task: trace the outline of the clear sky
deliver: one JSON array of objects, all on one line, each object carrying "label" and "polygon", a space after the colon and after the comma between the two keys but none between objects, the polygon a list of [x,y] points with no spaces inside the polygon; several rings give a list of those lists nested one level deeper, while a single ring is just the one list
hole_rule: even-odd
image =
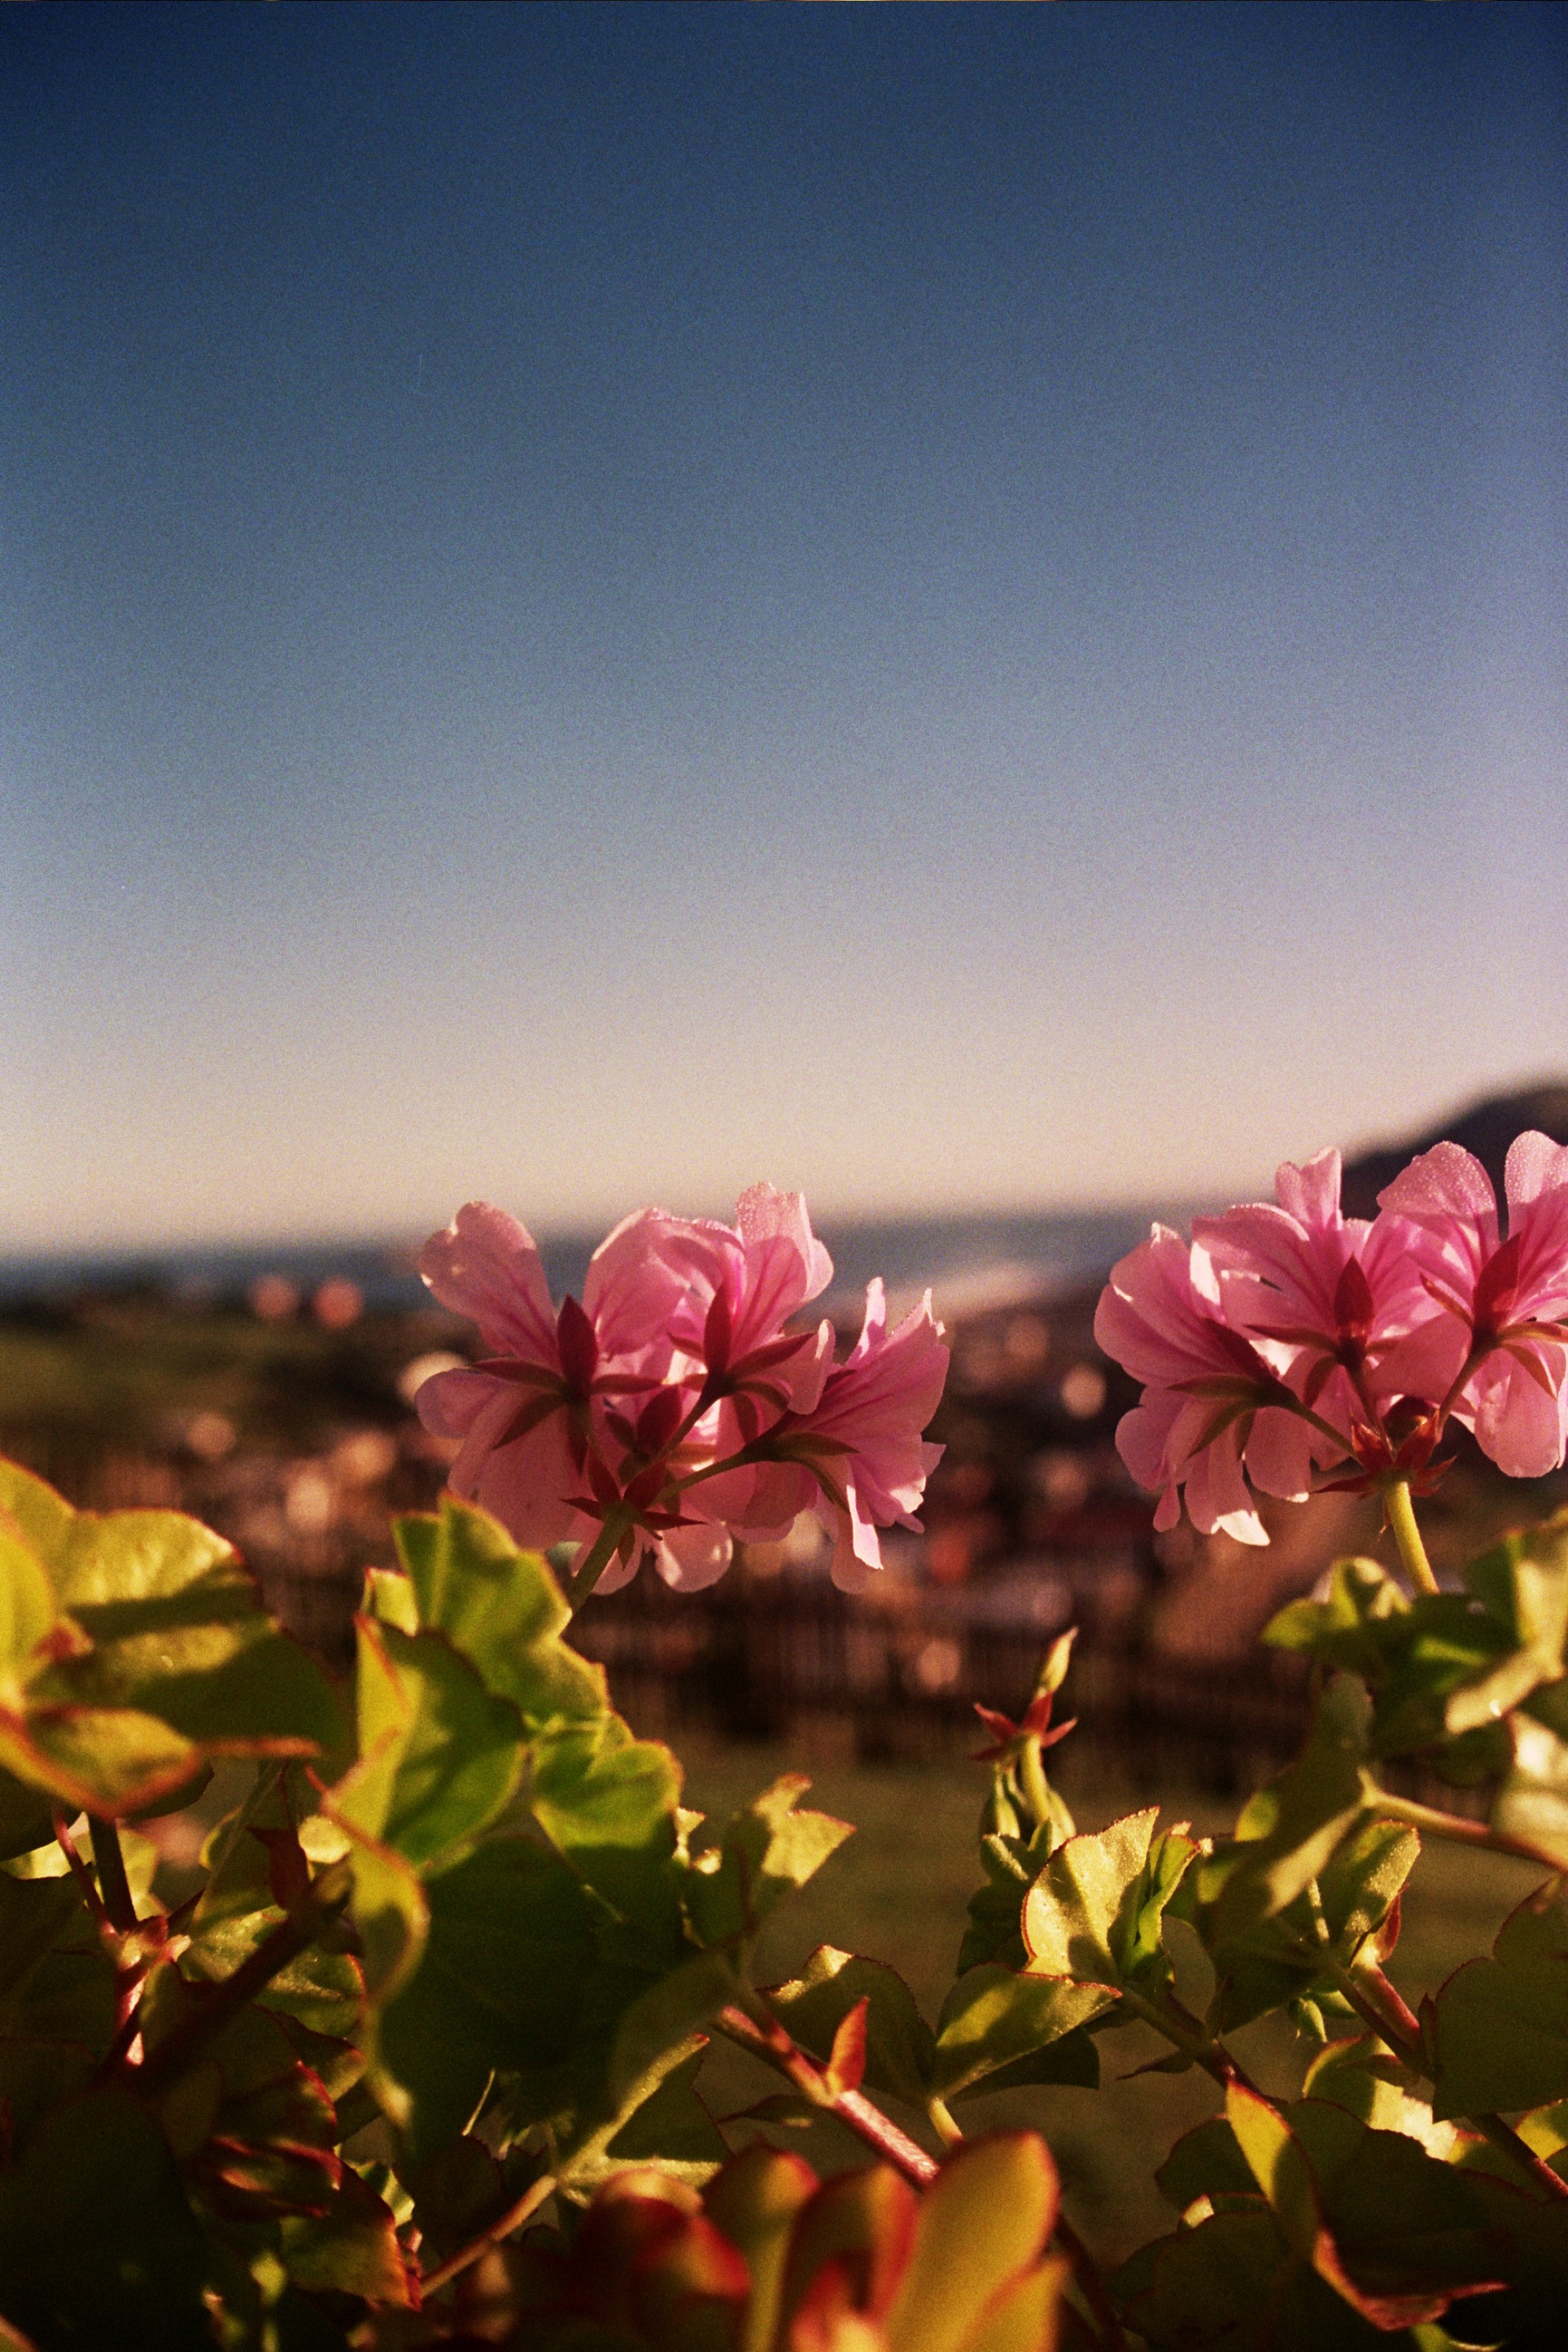
[{"label": "clear sky", "polygon": [[705,1209],[763,1173],[833,1213],[1069,1204],[1257,1187],[1279,1157],[1398,1132],[1489,1087],[1568,1069],[1568,17],[1558,5],[989,6],[120,5],[0,11],[0,1249],[422,1228],[479,1192],[548,1227],[659,1201]]}]

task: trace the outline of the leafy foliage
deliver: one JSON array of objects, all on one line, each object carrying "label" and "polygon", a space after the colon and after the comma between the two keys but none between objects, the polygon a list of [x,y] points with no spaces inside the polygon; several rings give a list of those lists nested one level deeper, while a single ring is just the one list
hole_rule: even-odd
[{"label": "leafy foliage", "polygon": [[[1317,1660],[1322,1683],[1302,1753],[1212,1843],[1147,1811],[1080,1832],[1045,1770],[1071,1642],[1055,1644],[1021,1721],[989,1714],[976,1892],[951,1989],[932,2019],[887,1963],[823,1944],[788,1983],[755,1982],[760,1933],[849,1834],[787,1776],[712,1831],[684,1806],[677,1759],[616,1716],[602,1675],[569,1645],[570,1610],[549,1567],[459,1502],[397,1527],[398,1565],[369,1578],[353,1676],[340,1685],[273,1624],[228,1547],[175,1513],[76,1514],[37,1479],[5,1467],[0,1494],[0,2332],[45,2352],[93,2341],[279,2352],[486,2342],[590,2352],[1038,2352],[1052,2345],[1344,2347],[1546,2341],[1568,2286],[1568,1924],[1554,1870],[1568,1821],[1567,1537],[1561,1523],[1496,1547],[1468,1570],[1465,1593],[1408,1598],[1373,1562],[1349,1561],[1270,1633]],[[1225,2112],[1176,2142],[1157,2175],[1179,2224],[1104,2284],[1060,2221],[1054,2167],[1032,2132],[963,2139],[952,2111],[997,2092],[1096,2083],[1126,2026],[1162,2035],[1169,2070],[1205,2069]],[[1542,1885],[1413,2018],[1384,1975],[1423,1828],[1539,1853]],[[238,1762],[237,1801],[207,1835],[198,1885],[168,1906],[135,1816],[198,1796],[215,1764]],[[1384,1759],[1416,1753],[1458,1776],[1485,1753],[1500,1772],[1493,1828],[1448,1821],[1384,1789]],[[718,2032],[771,2067],[780,2089],[719,2126],[700,2095],[705,2046]],[[1295,2096],[1265,2095],[1225,2037],[1272,2011],[1292,2021],[1304,2061]],[[877,2159],[826,2180],[770,2137],[829,2111]],[[1204,2014],[1179,1998],[1171,1922],[1213,1965]]]}]

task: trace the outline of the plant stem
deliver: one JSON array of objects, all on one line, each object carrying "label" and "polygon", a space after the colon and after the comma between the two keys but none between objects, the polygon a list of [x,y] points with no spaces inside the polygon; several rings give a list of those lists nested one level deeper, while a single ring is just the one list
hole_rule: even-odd
[{"label": "plant stem", "polygon": [[962,2144],[964,2136],[943,2100],[933,2092],[927,2102],[927,2114],[934,2129],[945,2147],[951,2148]]},{"label": "plant stem", "polygon": [[1049,1821],[1051,1813],[1049,1791],[1044,1767],[1041,1742],[1036,1736],[1023,1742],[1018,1759],[1018,1777],[1021,1789],[1037,1823]]},{"label": "plant stem", "polygon": [[132,2074],[132,2079],[139,2091],[160,2089],[184,2071],[205,2046],[345,1907],[353,1884],[349,1864],[341,1861],[326,1869],[286,1916],[235,1971],[217,1981]]},{"label": "plant stem", "polygon": [[122,1853],[114,1822],[89,1815],[89,1823],[91,1843],[105,1913],[110,1924],[121,1934],[132,1933],[139,1924],[129,1884]]},{"label": "plant stem", "polygon": [[61,1809],[57,1808],[53,1814],[53,1825],[57,1843],[64,1855],[70,1872],[79,1887],[88,1908],[100,1930],[107,1925],[107,1916],[100,1889],[91,1871],[88,1869],[75,1844],[68,1818]]},{"label": "plant stem", "polygon": [[535,2181],[494,2223],[420,2281],[422,2297],[433,2295],[532,2217],[556,2188],[555,2177],[547,2173]]},{"label": "plant stem", "polygon": [[1489,1824],[1443,1811],[1377,1789],[1369,1796],[1369,1808],[1384,1817],[1401,1821],[1426,1833],[1456,1843],[1486,1849],[1537,1864],[1558,1877],[1568,1872],[1568,1860],[1531,1841],[1496,1829]]},{"label": "plant stem", "polygon": [[1255,2092],[1257,2087],[1223,2043],[1206,2033],[1200,2021],[1190,2014],[1172,1995],[1147,1996],[1124,1989],[1121,1999],[1129,2011],[1153,2026],[1182,2053],[1210,2074],[1223,2088],[1234,2084]]},{"label": "plant stem", "polygon": [[591,1594],[631,1524],[629,1517],[620,1509],[612,1509],[607,1515],[597,1538],[567,1582],[565,1595],[571,1613],[574,1616]]},{"label": "plant stem", "polygon": [[1439,1589],[1428,1559],[1415,1514],[1408,1481],[1394,1480],[1384,1491],[1388,1523],[1405,1571],[1417,1593],[1436,1594]]},{"label": "plant stem", "polygon": [[782,2074],[811,2104],[834,2114],[880,2157],[917,2187],[926,2187],[936,2176],[939,2165],[858,2090],[831,2091],[823,2068],[795,2044],[784,2027],[763,2011],[761,2021],[731,2004],[721,2011],[717,2022],[725,2036]]},{"label": "plant stem", "polygon": [[1088,2305],[1101,2340],[1113,2352],[1128,2352],[1128,2340],[1093,2257],[1069,2222],[1058,2210],[1053,2232],[1070,2265],[1074,2281]]}]

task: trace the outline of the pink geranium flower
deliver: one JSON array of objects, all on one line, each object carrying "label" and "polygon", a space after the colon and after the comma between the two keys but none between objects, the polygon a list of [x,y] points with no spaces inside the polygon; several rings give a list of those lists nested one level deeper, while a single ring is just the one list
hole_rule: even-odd
[{"label": "pink geranium flower", "polygon": [[1502,1238],[1494,1189],[1479,1160],[1447,1140],[1415,1160],[1379,1196],[1381,1205],[1408,1222],[1414,1265],[1436,1307],[1451,1358],[1447,1391],[1437,1390],[1433,1403],[1473,1429],[1482,1449],[1511,1476],[1542,1476],[1562,1464],[1568,1441],[1568,1150],[1537,1131],[1518,1137],[1505,1162],[1508,1237]]},{"label": "pink geranium flower", "polygon": [[832,1365],[833,1327],[786,1328],[831,1279],[831,1261],[812,1233],[803,1200],[762,1185],[742,1197],[734,1228],[644,1211],[618,1226],[592,1259],[582,1298],[553,1307],[536,1244],[515,1219],[484,1204],[470,1204],[421,1253],[421,1275],[441,1302],[477,1321],[491,1355],[424,1383],[416,1402],[426,1427],[459,1443],[449,1484],[492,1511],[526,1544],[591,1543],[608,1522],[625,1530],[597,1589],[614,1591],[650,1554],[668,1582],[690,1591],[712,1582],[729,1564],[735,1535],[782,1534],[800,1510],[816,1507],[834,1531],[838,1580],[852,1582],[880,1563],[877,1528],[907,1524],[940,1451],[921,1436],[940,1396],[948,1360],[927,1302],[888,1335],[881,1284],[871,1286],[862,1336],[844,1365]]},{"label": "pink geranium flower", "polygon": [[784,1327],[832,1280],[832,1259],[812,1231],[804,1199],[759,1183],[740,1198],[734,1229],[707,1221],[669,1223],[664,1245],[668,1262],[686,1275],[685,1288],[669,1327],[673,1345],[701,1370],[704,1404],[731,1401],[733,1423],[747,1440],[781,1411],[809,1411],[819,1396],[832,1349],[832,1327],[823,1322],[813,1331],[788,1331]]},{"label": "pink geranium flower", "polygon": [[895,1525],[919,1530],[915,1510],[943,1449],[922,1437],[940,1401],[950,1358],[932,1314],[930,1294],[889,1333],[884,1286],[879,1278],[868,1285],[862,1331],[846,1361],[828,1369],[814,1407],[781,1416],[759,1444],[766,1459],[690,1490],[694,1507],[717,1511],[741,1532],[757,1538],[783,1533],[802,1511],[813,1509],[834,1540],[832,1575],[841,1589],[858,1591],[882,1564],[878,1529]]},{"label": "pink geranium flower", "polygon": [[668,1323],[684,1285],[668,1255],[671,1221],[651,1209],[623,1221],[599,1247],[589,1265],[582,1303],[569,1297],[555,1310],[537,1247],[528,1231],[507,1213],[486,1203],[469,1203],[420,1253],[421,1277],[444,1306],[474,1320],[491,1354],[473,1367],[437,1374],[419,1389],[416,1408],[426,1428],[460,1444],[447,1480],[453,1490],[491,1510],[522,1543],[542,1547],[592,1538],[599,1521],[580,1499],[590,1456],[621,1453],[608,1428],[609,1414],[658,1388],[675,1352]]},{"label": "pink geranium flower", "polygon": [[1386,1213],[1374,1222],[1343,1218],[1341,1206],[1342,1155],[1329,1149],[1300,1167],[1286,1162],[1276,1173],[1277,1202],[1235,1205],[1220,1216],[1194,1219],[1191,1232],[1216,1272],[1225,1320],[1248,1337],[1301,1400],[1338,1426],[1376,1422],[1384,1401],[1406,1393],[1432,1372],[1429,1351],[1412,1349],[1410,1335],[1440,1320],[1413,1254],[1411,1230],[1398,1216]]},{"label": "pink geranium flower", "polygon": [[1179,1519],[1183,1487],[1191,1521],[1202,1533],[1222,1530],[1246,1544],[1268,1542],[1248,1484],[1287,1499],[1300,1500],[1310,1492],[1313,1462],[1329,1444],[1295,1412],[1295,1398],[1258,1345],[1226,1323],[1220,1283],[1206,1250],[1156,1223],[1150,1240],[1116,1265],[1096,1311],[1095,1336],[1101,1349],[1145,1384],[1142,1401],[1119,1423],[1116,1444],[1134,1478],[1161,1494],[1154,1526],[1168,1529]]}]

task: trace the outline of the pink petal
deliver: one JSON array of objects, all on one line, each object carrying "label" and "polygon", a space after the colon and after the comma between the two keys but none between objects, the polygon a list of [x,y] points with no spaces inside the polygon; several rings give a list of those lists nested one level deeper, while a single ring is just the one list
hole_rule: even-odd
[{"label": "pink petal", "polygon": [[1558,1468],[1563,1461],[1568,1402],[1563,1392],[1565,1360],[1563,1349],[1547,1347],[1531,1350],[1552,1383],[1553,1393],[1545,1391],[1524,1366],[1503,1356],[1494,1357],[1473,1386],[1478,1394],[1474,1424],[1478,1443],[1508,1475],[1524,1478],[1541,1477]]},{"label": "pink petal", "polygon": [[1339,1150],[1329,1147],[1301,1166],[1283,1162],[1276,1173],[1276,1194],[1279,1206],[1312,1233],[1336,1228],[1341,1223],[1342,1163]]},{"label": "pink petal", "polygon": [[668,1328],[671,1313],[688,1287],[689,1276],[669,1244],[679,1230],[677,1222],[656,1209],[644,1209],[624,1219],[595,1251],[584,1282],[583,1306],[595,1325],[603,1355],[639,1360],[651,1355],[662,1371],[673,1349]]},{"label": "pink petal", "polygon": [[733,1549],[730,1530],[721,1525],[670,1529],[655,1551],[655,1564],[667,1584],[680,1591],[702,1591],[716,1582],[731,1564]]},{"label": "pink petal", "polygon": [[1496,1198],[1491,1182],[1479,1159],[1451,1141],[1442,1141],[1413,1160],[1378,1196],[1380,1206],[1426,1223],[1456,1218],[1481,1222],[1496,1216]]},{"label": "pink petal", "polygon": [[1568,1147],[1561,1146],[1542,1132],[1531,1130],[1517,1136],[1509,1151],[1505,1168],[1505,1193],[1511,1212],[1538,1198],[1542,1192],[1568,1185]]},{"label": "pink petal", "polygon": [[819,1296],[832,1280],[833,1264],[827,1251],[813,1234],[802,1193],[780,1193],[765,1183],[759,1183],[742,1195],[737,1206],[737,1226],[742,1242],[750,1246],[777,1238],[789,1241],[801,1259],[804,1286],[799,1303],[805,1303]]},{"label": "pink petal", "polygon": [[1311,1489],[1312,1433],[1306,1423],[1288,1412],[1268,1409],[1258,1412],[1245,1448],[1246,1469],[1254,1486],[1284,1500],[1304,1501]]},{"label": "pink petal", "polygon": [[555,1365],[554,1318],[548,1286],[537,1248],[526,1229],[504,1212],[484,1202],[470,1202],[460,1209],[449,1227],[427,1240],[420,1253],[419,1272],[428,1289],[452,1311],[474,1320],[491,1349],[528,1361]]}]

